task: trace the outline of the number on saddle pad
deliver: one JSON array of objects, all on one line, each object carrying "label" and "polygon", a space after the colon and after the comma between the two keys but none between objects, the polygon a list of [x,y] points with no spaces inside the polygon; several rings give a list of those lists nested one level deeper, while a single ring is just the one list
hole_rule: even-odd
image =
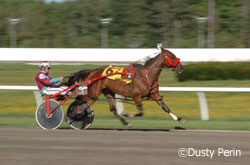
[{"label": "number on saddle pad", "polygon": [[[107,76],[109,74],[116,73],[120,73],[127,74],[128,70],[129,69],[118,66],[109,65],[104,71],[103,70],[102,76]],[[123,78],[121,74],[115,74],[110,76],[109,76],[106,78],[113,80],[121,80],[128,84],[132,82],[131,79],[129,79]]]}]

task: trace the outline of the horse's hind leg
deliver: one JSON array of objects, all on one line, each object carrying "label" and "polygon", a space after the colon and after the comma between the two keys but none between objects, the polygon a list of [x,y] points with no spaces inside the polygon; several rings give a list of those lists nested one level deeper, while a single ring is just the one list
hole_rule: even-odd
[{"label": "horse's hind leg", "polygon": [[169,107],[165,104],[163,100],[158,93],[156,94],[151,95],[151,98],[157,102],[165,112],[167,112],[172,119],[176,121],[182,122],[186,121],[185,120],[179,117],[178,117],[170,111]]},{"label": "horse's hind leg", "polygon": [[108,100],[110,108],[110,111],[114,114],[116,118],[120,120],[122,124],[128,126],[126,127],[131,127],[132,125],[133,124],[129,123],[123,118],[118,114],[116,107],[115,94],[113,92],[106,90],[104,90],[103,93]]},{"label": "horse's hind leg", "polygon": [[133,99],[135,103],[138,110],[138,113],[136,114],[123,113],[122,115],[126,117],[130,117],[131,118],[136,117],[143,116],[144,112],[144,109],[143,109],[141,97],[137,96],[139,97],[134,97]]}]

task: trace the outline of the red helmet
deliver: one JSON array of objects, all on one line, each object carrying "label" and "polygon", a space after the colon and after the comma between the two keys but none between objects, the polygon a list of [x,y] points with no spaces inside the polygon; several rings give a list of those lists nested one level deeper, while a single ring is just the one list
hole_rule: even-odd
[{"label": "red helmet", "polygon": [[39,65],[40,70],[41,69],[48,68],[52,68],[52,66],[50,62],[46,61],[42,61]]}]

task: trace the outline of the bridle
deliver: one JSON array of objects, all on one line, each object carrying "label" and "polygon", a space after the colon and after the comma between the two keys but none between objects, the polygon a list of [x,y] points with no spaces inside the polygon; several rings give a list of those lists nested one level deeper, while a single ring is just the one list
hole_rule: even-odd
[{"label": "bridle", "polygon": [[170,57],[167,56],[166,59],[170,67],[172,67],[176,68],[177,66],[180,62],[180,58],[176,58],[174,62],[171,61]]},{"label": "bridle", "polygon": [[[144,67],[143,66],[142,73],[143,77],[142,78],[138,77],[136,77],[134,78],[141,79],[146,79],[147,84],[150,90],[151,90],[157,86],[159,86],[159,82],[157,81],[152,84],[151,83],[148,76],[148,72],[146,68]],[[180,58],[176,58],[174,62],[172,61],[170,57],[163,53],[160,53],[160,55],[164,56],[165,59],[168,63],[170,67],[176,68],[177,66],[180,62]],[[155,68],[154,66],[154,69],[162,69],[162,67],[160,68]]]},{"label": "bridle", "polygon": [[165,55],[164,54],[164,53],[161,54],[164,56],[170,67],[172,67],[176,68],[177,66],[180,62],[180,58],[176,58],[174,62],[172,62],[171,58],[169,56]]},{"label": "bridle", "polygon": [[[163,53],[161,53],[161,56],[162,54],[168,63],[170,67],[176,68],[177,66],[180,62],[180,58],[176,58],[174,62],[171,60],[171,58]],[[150,83],[147,72],[145,68],[143,68],[143,74],[145,77],[148,85],[150,89],[150,90],[157,86],[159,86],[159,82],[157,81],[153,84]],[[159,69],[161,69],[160,67]]]}]

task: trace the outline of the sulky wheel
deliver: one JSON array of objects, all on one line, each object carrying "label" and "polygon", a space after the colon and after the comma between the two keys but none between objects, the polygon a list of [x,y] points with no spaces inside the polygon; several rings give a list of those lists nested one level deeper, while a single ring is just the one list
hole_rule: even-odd
[{"label": "sulky wheel", "polygon": [[64,119],[64,112],[62,106],[55,100],[50,99],[49,101],[50,111],[51,111],[57,106],[58,106],[51,114],[50,116],[47,116],[46,111],[46,101],[44,101],[37,107],[36,114],[35,113],[36,120],[38,124],[41,128],[46,129],[53,130],[59,127],[62,123]]},{"label": "sulky wheel", "polygon": [[71,103],[67,111],[67,120],[70,126],[74,129],[78,130],[83,129],[87,129],[92,123],[94,119],[94,113],[92,107],[87,103],[82,103],[78,104],[78,101],[74,101],[76,102]]}]

